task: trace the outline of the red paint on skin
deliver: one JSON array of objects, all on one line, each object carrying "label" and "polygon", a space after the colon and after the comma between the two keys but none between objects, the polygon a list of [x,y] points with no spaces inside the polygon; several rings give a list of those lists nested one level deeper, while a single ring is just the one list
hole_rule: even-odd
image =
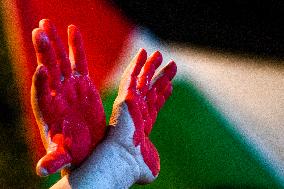
[{"label": "red paint on skin", "polygon": [[[50,132],[49,133],[51,140],[59,146],[56,151],[51,156],[47,154],[50,158],[54,160],[52,163],[46,156],[45,160],[54,165],[41,164],[44,166],[53,167],[48,170],[56,170],[62,167],[62,163],[66,164],[71,163],[77,167],[85,158],[89,156],[98,143],[101,141],[105,134],[105,115],[103,110],[102,103],[93,85],[87,76],[74,76],[63,82],[61,88],[47,105],[44,97],[42,102],[39,101],[40,110],[44,111],[43,118],[49,127]],[[61,145],[58,141],[53,138],[59,134],[61,134],[65,142]],[[56,160],[63,158],[62,151],[67,151],[73,159],[65,158],[61,160]],[[71,92],[75,90],[75,94]],[[54,173],[53,171],[48,173]]]},{"label": "red paint on skin", "polygon": [[[38,108],[43,120],[48,127],[48,136],[57,147],[54,148],[50,147],[51,152],[48,152],[41,160],[38,166],[47,170],[49,174],[56,172],[65,165],[70,164],[77,166],[81,164],[90,154],[105,135],[105,116],[102,103],[98,92],[87,74],[88,70],[81,37],[79,30],[74,26],[69,27],[68,37],[69,39],[70,54],[74,58],[76,67],[70,75],[69,69],[71,69],[70,62],[66,57],[65,51],[61,45],[59,39],[56,39],[57,34],[54,32],[54,28],[49,20],[42,20],[39,25],[44,29],[35,29],[33,32],[33,40],[39,65],[38,71],[34,74],[34,88],[36,96],[32,99]],[[58,74],[65,76],[63,80],[59,80]],[[42,124],[38,127],[44,127]],[[48,40],[53,38],[53,41]]]},{"label": "red paint on skin", "polygon": [[[71,162],[71,158],[72,159],[68,153],[63,149],[65,148],[61,148],[48,154],[42,159],[41,167],[42,167],[49,173],[47,174],[53,173],[57,171],[58,167],[62,168],[63,167],[66,165],[66,162]],[[44,176],[46,176],[45,174]]]},{"label": "red paint on skin", "polygon": [[[38,92],[35,99],[38,105],[44,121],[49,127],[49,136],[53,143],[57,144],[57,148],[45,155],[40,162],[40,167],[45,168],[49,174],[55,172],[64,165],[71,163],[76,166],[80,165],[84,159],[88,157],[95,147],[105,135],[105,117],[101,100],[97,91],[89,78],[86,60],[82,43],[82,39],[78,29],[74,26],[70,26],[68,31],[69,47],[70,53],[75,62],[74,72],[69,75],[65,68],[69,67],[69,62],[65,60],[64,50],[60,46],[58,41],[54,40],[51,43],[45,33],[52,35],[46,28],[42,29],[36,29],[33,33],[33,40],[37,54],[38,61],[40,66],[34,77],[35,90]],[[159,110],[165,102],[167,98],[171,93],[171,80],[176,73],[176,66],[174,62],[169,63],[157,76],[157,78],[152,79],[156,68],[161,64],[162,58],[159,52],[154,53],[146,62],[147,55],[145,50],[141,50],[127,72],[129,72],[130,81],[125,100],[128,106],[130,114],[133,119],[135,129],[133,140],[135,146],[140,145],[141,153],[145,162],[155,177],[160,171],[160,162],[158,153],[156,149],[149,139],[149,135],[151,131]],[[59,73],[65,77],[62,81],[58,78]],[[138,77],[143,66],[144,66],[141,76]],[[152,81],[154,84],[149,88]],[[62,66],[58,64],[67,64]],[[49,39],[53,39],[51,35]]]},{"label": "red paint on skin", "polygon": [[53,173],[57,171],[58,167],[62,167],[62,166],[66,165],[66,162],[70,162],[72,161],[72,157],[70,155],[65,149],[63,143],[64,145],[64,138],[62,134],[57,134],[53,136],[53,142],[57,144],[57,150],[49,153],[45,156],[44,156],[42,160],[41,167],[45,168],[45,170],[49,173]]},{"label": "red paint on skin", "polygon": [[[139,106],[141,99],[139,99],[140,97],[135,94],[131,94],[131,92],[127,95],[126,100],[126,102],[128,106],[128,109],[133,120],[135,126],[135,130],[133,138],[135,146],[140,145],[141,153],[146,164],[149,168],[154,176],[155,176],[159,173],[160,169],[160,161],[158,153],[156,149],[149,139],[149,135],[146,135],[145,128],[147,127],[151,127],[147,129],[150,130],[152,129],[152,125],[145,125],[145,123],[143,120],[141,112],[136,110],[139,110]],[[156,119],[154,118],[148,117],[147,119]]]},{"label": "red paint on skin", "polygon": [[[156,69],[158,68],[162,61],[162,57],[160,53],[156,52],[151,56],[147,60],[145,64],[146,50],[142,50],[138,53],[138,57],[134,61],[135,65],[132,69],[131,78],[126,98],[125,100],[128,106],[128,109],[133,120],[135,126],[135,130],[133,140],[135,146],[140,145],[141,149],[141,153],[146,164],[149,168],[154,176],[157,176],[160,170],[160,162],[159,155],[156,148],[151,142],[149,138],[150,133],[157,117],[158,112],[172,92],[172,88],[171,81],[176,73],[176,64],[173,62],[171,62],[164,68],[161,71],[157,76],[157,79],[152,79]],[[144,67],[141,76],[138,78],[140,72],[143,65]],[[154,82],[151,89],[150,86],[150,82]],[[158,88],[160,90],[155,90]]]},{"label": "red paint on skin", "polygon": [[53,47],[55,48],[56,57],[61,70],[62,70],[62,75],[65,77],[69,78],[71,74],[71,71],[70,62],[68,58],[63,44],[57,33],[55,26],[48,20],[46,19],[44,19],[39,22],[40,29],[41,27],[46,33],[48,35]]},{"label": "red paint on skin", "polygon": [[[16,43],[23,47],[23,53],[20,53],[21,56],[16,58],[26,60],[24,64],[19,64],[17,60],[15,65],[20,71],[17,75],[17,80],[21,81],[20,91],[21,99],[23,106],[23,114],[24,124],[27,131],[26,136],[32,160],[34,165],[45,152],[44,148],[41,141],[40,135],[38,135],[38,127],[31,108],[30,93],[31,79],[37,66],[34,54],[34,49],[30,38],[32,30],[37,26],[39,20],[43,18],[48,18],[54,21],[58,27],[57,31],[61,37],[66,35],[66,26],[72,23],[78,26],[83,34],[85,43],[84,44],[88,60],[91,79],[99,90],[104,88],[105,81],[112,77],[111,73],[116,66],[117,60],[124,47],[125,42],[134,27],[134,25],[122,15],[121,11],[112,6],[108,1],[100,0],[85,1],[55,0],[33,0],[25,1],[15,0],[16,9],[10,11],[16,12],[18,16],[19,27],[14,32],[19,34],[23,41],[20,44],[18,40]],[[67,41],[65,37],[62,42],[63,46],[67,48]],[[112,32],[114,27],[117,32]]]}]

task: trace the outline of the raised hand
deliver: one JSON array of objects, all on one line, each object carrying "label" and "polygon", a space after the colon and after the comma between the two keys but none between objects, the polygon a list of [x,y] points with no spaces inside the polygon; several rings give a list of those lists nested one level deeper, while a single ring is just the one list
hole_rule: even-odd
[{"label": "raised hand", "polygon": [[96,188],[100,189],[109,188],[129,188],[135,183],[141,183],[143,184],[152,182],[158,175],[160,168],[160,162],[158,153],[155,147],[148,138],[157,116],[157,114],[172,92],[172,85],[171,81],[175,75],[177,70],[176,64],[172,61],[155,75],[155,72],[162,62],[162,55],[158,52],[153,53],[147,60],[146,50],[141,49],[126,69],[123,75],[119,88],[118,95],[113,106],[113,110],[107,135],[103,141],[99,144],[94,152],[83,164],[68,175],[59,180],[51,189],[66,188]]},{"label": "raised hand", "polygon": [[119,144],[122,145],[137,159],[141,172],[137,182],[147,183],[152,181],[158,175],[160,168],[160,162],[158,153],[155,147],[149,139],[149,135],[156,120],[158,112],[172,93],[172,85],[171,81],[175,75],[177,70],[176,64],[172,61],[160,71],[156,75],[155,72],[162,62],[162,55],[157,51],[154,53],[147,59],[146,51],[142,48],[126,69],[124,73],[119,87],[119,91],[113,107],[113,111],[109,125],[116,126],[110,130],[109,138],[111,138]]},{"label": "raised hand", "polygon": [[105,116],[101,100],[98,92],[88,75],[88,69],[81,36],[77,26],[69,25],[68,31],[69,58],[68,58],[61,41],[57,34],[56,29],[50,21],[45,19],[39,22],[39,28],[34,29],[32,35],[33,42],[37,57],[38,66],[33,78],[31,101],[34,113],[41,132],[42,140],[47,151],[47,154],[41,158],[37,165],[37,174],[41,176],[45,176],[67,167],[80,165],[90,154],[99,142],[101,141],[105,134]]}]

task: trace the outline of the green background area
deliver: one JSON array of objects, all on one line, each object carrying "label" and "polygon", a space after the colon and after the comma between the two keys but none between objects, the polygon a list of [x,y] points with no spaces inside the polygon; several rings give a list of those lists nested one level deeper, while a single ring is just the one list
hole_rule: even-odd
[{"label": "green background area", "polygon": [[[156,146],[160,154],[161,162],[161,171],[157,180],[153,183],[142,187],[149,188],[280,188],[276,181],[269,173],[258,158],[243,141],[241,137],[236,132],[232,132],[231,126],[198,91],[194,86],[186,82],[179,81],[174,83],[174,90],[173,94],[159,114],[157,121],[151,134],[151,139]],[[7,44],[4,37],[1,22],[0,25],[0,103],[1,107],[0,122],[0,188],[48,188],[61,177],[57,174],[44,178],[40,178],[35,175],[35,170],[32,169],[31,160],[26,147],[24,135],[25,131],[21,125],[21,109],[19,101],[17,88],[13,77]],[[105,108],[108,119],[111,112],[113,102],[117,94],[116,90],[104,93],[103,98]],[[136,185],[132,188],[140,188],[141,186]]]},{"label": "green background area", "polygon": [[[281,188],[258,159],[258,158],[242,140],[238,133],[232,133],[231,125],[226,121],[202,95],[194,86],[186,82],[180,81],[174,83],[174,92],[160,112],[155,125],[150,136],[152,141],[159,151],[161,162],[161,171],[156,181],[151,184],[142,187],[149,188]],[[113,92],[107,95],[104,99],[105,108],[107,115],[110,115],[113,101],[117,93]],[[141,188],[138,184],[132,188]]]}]

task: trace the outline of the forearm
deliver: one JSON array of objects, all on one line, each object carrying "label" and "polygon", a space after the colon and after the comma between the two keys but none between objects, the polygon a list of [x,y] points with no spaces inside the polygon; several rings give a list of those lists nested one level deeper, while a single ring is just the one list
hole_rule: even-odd
[{"label": "forearm", "polygon": [[134,158],[125,148],[118,144],[111,141],[107,140],[98,146],[92,155],[79,167],[75,170],[69,175],[64,177],[57,183],[51,189],[68,188],[97,188],[128,188],[132,185],[139,179],[140,173],[140,169],[138,164]]}]

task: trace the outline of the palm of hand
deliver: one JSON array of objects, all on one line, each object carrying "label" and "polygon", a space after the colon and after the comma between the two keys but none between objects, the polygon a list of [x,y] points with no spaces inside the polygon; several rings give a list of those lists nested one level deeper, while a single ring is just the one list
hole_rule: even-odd
[{"label": "palm of hand", "polygon": [[[100,122],[104,122],[103,110],[101,107],[101,102],[98,94],[93,84],[90,80],[88,76],[75,76],[72,73],[72,76],[62,82],[61,86],[55,91],[51,91],[50,102],[40,103],[40,108],[44,122],[49,126],[48,137],[53,141],[53,137],[61,135],[64,139],[64,145],[68,150],[73,158],[72,163],[74,165],[78,164],[87,156],[84,152],[88,154],[92,151],[101,138],[97,135],[103,135],[104,133],[103,125],[95,125],[93,124],[99,121],[96,119],[101,118]],[[80,138],[76,139],[78,135]],[[84,142],[79,142],[78,140],[82,141]]]},{"label": "palm of hand", "polygon": [[55,28],[49,20],[41,20],[40,28],[33,30],[33,40],[39,65],[33,79],[32,94],[32,102],[33,108],[37,121],[42,132],[42,138],[48,153],[38,162],[37,171],[38,175],[47,175],[55,172],[70,164],[77,166],[90,154],[98,143],[103,137],[105,133],[105,116],[101,100],[99,95],[88,75],[87,65],[82,44],[82,40],[78,29],[74,26],[69,26],[68,31],[69,37],[70,59],[75,63],[75,67],[72,72],[69,59],[67,57],[61,42],[56,33]]}]

